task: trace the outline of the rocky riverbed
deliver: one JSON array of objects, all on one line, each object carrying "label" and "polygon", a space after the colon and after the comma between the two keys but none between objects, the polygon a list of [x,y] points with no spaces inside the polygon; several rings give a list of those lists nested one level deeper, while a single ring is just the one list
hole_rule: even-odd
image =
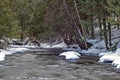
[{"label": "rocky riverbed", "polygon": [[14,54],[7,56],[5,61],[0,62],[0,80],[120,80],[120,73],[116,72],[115,69],[108,64],[101,64],[97,63],[97,59],[96,57],[82,56],[80,60],[76,63],[72,63],[67,61],[63,59],[57,55],[51,54],[52,55],[46,54],[44,55],[40,53],[53,53],[51,52],[38,52],[36,53],[30,53],[18,54]]}]

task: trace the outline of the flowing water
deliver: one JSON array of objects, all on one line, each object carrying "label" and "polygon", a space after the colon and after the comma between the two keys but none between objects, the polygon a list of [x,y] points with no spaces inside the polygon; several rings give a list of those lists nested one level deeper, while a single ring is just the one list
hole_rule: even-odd
[{"label": "flowing water", "polygon": [[44,55],[40,53],[54,53],[52,52],[38,52],[36,53],[31,53],[19,54],[15,54],[7,56],[5,61],[1,62],[0,63],[0,80],[120,80],[120,73],[117,73],[113,67],[110,66],[112,65],[106,64],[101,64],[97,63],[97,58],[93,57],[83,56],[78,62],[74,63],[69,62],[65,60],[57,55],[50,54],[52,55],[46,54]]}]

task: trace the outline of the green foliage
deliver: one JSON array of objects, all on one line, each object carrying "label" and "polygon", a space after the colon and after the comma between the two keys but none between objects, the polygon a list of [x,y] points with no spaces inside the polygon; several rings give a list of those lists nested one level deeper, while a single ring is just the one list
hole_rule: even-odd
[{"label": "green foliage", "polygon": [[118,0],[107,0],[108,5],[107,8],[108,11],[119,15],[120,13],[120,1]]},{"label": "green foliage", "polygon": [[12,6],[16,6],[14,7],[13,8],[13,9],[16,13],[19,24],[20,33],[23,33],[24,37],[29,36],[39,37],[38,36],[38,35],[45,31],[46,28],[44,22],[44,16],[46,12],[47,6],[46,7],[46,2],[43,0],[14,0],[16,1],[12,2]]},{"label": "green foliage", "polygon": [[87,28],[88,27],[92,27],[93,25],[94,24],[90,22],[85,20],[81,20],[81,24],[85,27]]},{"label": "green foliage", "polygon": [[[11,37],[13,34],[13,30],[15,30],[16,32],[17,28],[16,30],[18,22],[17,21],[15,17],[16,15],[15,14],[10,7],[8,0],[4,0],[0,2],[0,37],[5,36]],[[14,33],[16,33],[15,31]]]},{"label": "green foliage", "polygon": [[[43,34],[48,36],[59,35],[67,34],[66,31],[75,31],[70,28],[71,24],[71,22],[69,21],[64,8],[62,0],[1,0],[0,5],[0,37],[5,36],[11,37],[15,37],[19,38],[21,33],[23,33],[25,38],[27,36],[41,37]],[[107,21],[108,22],[109,22],[112,24],[120,24],[120,22],[118,19],[117,21],[113,18],[113,14],[120,16],[120,1],[118,0],[76,0],[78,8],[80,15],[83,14],[84,14],[88,17],[86,19],[82,19],[80,24],[81,24],[87,29],[92,29],[90,28],[94,25],[98,26],[98,22],[96,23],[92,22],[95,20],[94,19],[100,18],[101,20],[103,17],[104,11],[106,11]],[[68,9],[73,8],[70,12],[72,13],[73,17],[76,21],[77,23],[76,13],[74,9],[76,8],[75,7],[74,5],[70,5]],[[68,2],[72,0],[66,0],[66,1],[68,5],[70,4],[74,4],[74,0],[73,0],[73,3],[70,3]],[[89,18],[93,18],[93,20],[91,19]]]}]

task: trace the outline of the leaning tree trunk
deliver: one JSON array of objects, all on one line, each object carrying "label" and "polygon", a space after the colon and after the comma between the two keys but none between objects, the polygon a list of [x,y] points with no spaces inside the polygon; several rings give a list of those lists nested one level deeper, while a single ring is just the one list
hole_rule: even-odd
[{"label": "leaning tree trunk", "polygon": [[[82,40],[83,37],[78,25],[77,24],[70,12],[70,11],[66,2],[68,0],[62,0],[65,2],[63,2],[65,9],[65,11],[67,15],[69,20],[70,20],[72,26],[72,30],[73,28],[76,34],[75,35],[76,39],[75,42],[79,45],[81,49],[88,49],[89,46],[90,48],[91,44],[87,44],[86,42]],[[88,47],[86,47],[87,45]],[[80,26],[81,28],[81,25]],[[83,31],[84,31],[84,30],[83,29]]]},{"label": "leaning tree trunk", "polygon": [[[75,9],[77,14],[78,20],[79,18],[79,24],[80,22],[81,24],[81,19],[79,13],[77,5],[76,0],[74,0]],[[80,24],[81,28],[82,32],[83,31],[83,26]],[[84,33],[80,33],[82,34]],[[83,38],[83,35],[82,36]]]},{"label": "leaning tree trunk", "polygon": [[71,15],[70,10],[69,12],[68,6],[66,2],[66,0],[63,0],[63,4],[65,8],[65,11],[72,26],[72,31],[74,31],[76,37],[81,38],[81,35],[79,35],[78,26]]},{"label": "leaning tree trunk", "polygon": [[74,0],[74,3],[77,15],[79,22],[83,33],[83,37],[82,35],[84,41],[85,47],[88,48],[86,41],[86,34],[87,36],[86,31],[85,29],[81,23],[81,19],[79,13],[77,5],[76,0]]}]

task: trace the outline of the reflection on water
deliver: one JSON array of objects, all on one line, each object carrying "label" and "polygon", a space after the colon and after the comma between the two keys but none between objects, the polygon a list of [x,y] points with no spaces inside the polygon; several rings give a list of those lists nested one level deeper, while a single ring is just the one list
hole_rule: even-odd
[{"label": "reflection on water", "polygon": [[78,61],[78,59],[68,59],[66,60],[73,63],[77,63]]},{"label": "reflection on water", "polygon": [[19,54],[14,54],[6,57],[6,60],[3,62],[2,63],[0,67],[0,80],[120,80],[120,74],[116,72],[115,71],[113,67],[110,66],[112,65],[104,64],[105,65],[99,64],[97,62],[97,58],[95,57],[86,56],[82,56],[81,59],[78,60],[73,63],[75,61],[72,61],[72,63],[62,58],[57,55],[40,55],[39,53],[35,53]]}]

